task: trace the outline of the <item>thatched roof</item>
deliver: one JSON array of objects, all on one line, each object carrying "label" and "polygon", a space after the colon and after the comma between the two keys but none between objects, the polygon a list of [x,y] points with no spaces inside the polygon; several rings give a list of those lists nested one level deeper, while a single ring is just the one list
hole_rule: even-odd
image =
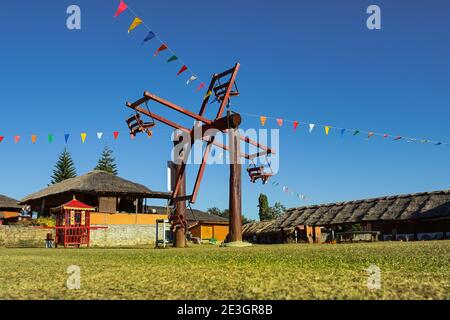
[{"label": "thatched roof", "polygon": [[4,195],[0,195],[0,210],[20,209],[22,207],[19,205],[19,201],[5,196]]},{"label": "thatched roof", "polygon": [[[229,219],[215,215],[206,213],[206,212],[195,209],[192,209],[192,213],[187,207],[186,212],[186,220],[190,223],[195,222],[199,222],[222,223],[228,223]],[[147,210],[149,210],[154,209],[156,214],[166,214],[167,210],[166,207],[158,206],[147,206]]]},{"label": "thatched roof", "polygon": [[289,230],[300,225],[310,225],[319,226],[368,222],[412,220],[439,218],[446,218],[450,217],[450,190],[401,195],[389,196],[377,198],[308,206],[288,209],[285,215],[276,220],[251,223],[243,226],[243,230],[244,234],[257,234],[263,232],[270,232],[282,229]]},{"label": "thatched roof", "polygon": [[92,194],[109,196],[131,196],[147,198],[161,198],[166,199],[170,197],[170,194],[165,192],[154,192],[144,186],[116,176],[107,172],[99,170],[95,170],[84,175],[62,181],[62,182],[52,185],[42,190],[27,196],[20,201],[23,203],[65,193],[69,193]]},{"label": "thatched roof", "polygon": [[388,196],[377,198],[335,203],[294,208],[288,209],[285,215],[277,220],[277,225],[284,228],[293,227],[300,225],[332,225],[346,223],[357,223],[364,222],[410,220],[425,219],[446,217],[450,217],[450,190],[444,190],[442,191],[428,192],[403,195]]}]

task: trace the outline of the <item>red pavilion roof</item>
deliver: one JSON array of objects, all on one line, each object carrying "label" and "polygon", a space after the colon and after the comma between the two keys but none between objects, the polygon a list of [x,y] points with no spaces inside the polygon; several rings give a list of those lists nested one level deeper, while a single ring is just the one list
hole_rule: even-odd
[{"label": "red pavilion roof", "polygon": [[74,199],[66,203],[61,206],[63,209],[82,210],[91,211],[95,211],[95,208],[87,205],[79,200]]}]

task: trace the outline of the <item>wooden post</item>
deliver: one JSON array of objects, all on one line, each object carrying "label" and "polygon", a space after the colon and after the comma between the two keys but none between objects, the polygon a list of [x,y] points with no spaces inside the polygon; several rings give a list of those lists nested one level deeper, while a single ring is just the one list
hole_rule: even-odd
[{"label": "wooden post", "polygon": [[230,242],[242,242],[242,195],[241,190],[242,186],[241,175],[242,168],[240,160],[240,147],[239,128],[234,129],[229,129],[230,159],[230,169],[229,214],[229,228]]},{"label": "wooden post", "polygon": [[[174,232],[174,242],[173,246],[178,248],[182,248],[186,246],[186,231],[184,226],[178,224]],[[175,205],[175,214],[179,218],[175,220],[178,222],[185,221],[186,201],[184,200],[179,200],[174,203]],[[184,151],[182,151],[178,154],[174,155],[175,165],[175,176],[177,177],[181,169],[181,165],[184,157]],[[181,177],[181,180],[178,192],[175,197],[182,197],[186,196],[186,177],[185,170]],[[174,147],[183,142],[182,141],[177,132],[175,132],[175,136]]]}]

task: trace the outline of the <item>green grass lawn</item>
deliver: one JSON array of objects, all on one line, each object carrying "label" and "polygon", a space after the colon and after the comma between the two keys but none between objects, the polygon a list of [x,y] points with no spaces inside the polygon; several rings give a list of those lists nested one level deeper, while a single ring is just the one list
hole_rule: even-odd
[{"label": "green grass lawn", "polygon": [[[271,245],[242,248],[221,248],[214,246],[196,246],[183,249],[25,249],[0,248],[0,299],[7,299],[450,299],[450,241],[432,241],[427,242],[388,242],[332,245]],[[68,290],[66,286],[66,270],[69,265],[78,265],[81,269],[81,290]],[[367,267],[374,262],[381,270],[381,289],[372,291],[367,288]]]}]

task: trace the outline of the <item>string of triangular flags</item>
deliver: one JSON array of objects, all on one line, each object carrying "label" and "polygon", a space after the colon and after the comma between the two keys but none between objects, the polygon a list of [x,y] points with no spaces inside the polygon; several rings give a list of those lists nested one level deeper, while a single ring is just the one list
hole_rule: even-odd
[{"label": "string of triangular flags", "polygon": [[[26,141],[30,141],[33,145],[41,141],[46,141],[50,144],[54,142],[57,136],[57,135],[53,134],[49,134],[43,137],[36,134],[26,135],[27,136],[20,135],[16,135],[10,136],[0,135],[0,144],[5,141],[11,139],[16,145],[20,142]],[[89,136],[87,132],[80,132],[79,137],[80,141],[84,144]],[[97,132],[93,135],[99,140],[101,140],[105,137],[104,132]],[[66,144],[69,140],[72,136],[72,133],[66,133],[62,136]],[[118,140],[120,132],[118,131],[113,131],[112,136],[114,140]],[[129,136],[133,140],[135,137],[132,135]]]},{"label": "string of triangular flags", "polygon": [[279,188],[284,192],[292,196],[295,196],[300,199],[304,201],[309,201],[309,197],[308,199],[305,195],[301,194],[289,187],[281,184],[277,181],[274,181],[270,184],[274,187]]},{"label": "string of triangular flags", "polygon": [[333,131],[337,131],[342,139],[345,135],[358,136],[364,136],[368,139],[378,136],[385,140],[398,141],[400,140],[408,142],[413,142],[425,144],[432,144],[438,146],[450,146],[450,142],[435,141],[435,140],[420,138],[416,138],[398,135],[394,135],[387,133],[382,133],[371,131],[356,129],[343,128],[330,125],[325,125],[286,119],[246,113],[241,113],[239,114],[253,117],[257,117],[260,121],[262,127],[268,125],[268,120],[275,120],[278,127],[282,127],[287,122],[292,123],[295,132],[300,126],[304,126],[311,133],[318,130],[318,128],[321,128],[327,137]]},{"label": "string of triangular flags", "polygon": [[120,0],[118,7],[113,17],[115,18],[122,14],[124,11],[128,11],[134,15],[134,18],[130,25],[128,29],[129,34],[136,28],[141,25],[146,28],[148,32],[144,39],[143,38],[142,44],[155,39],[160,42],[160,46],[156,50],[153,55],[155,59],[161,52],[165,51],[171,53],[165,63],[171,63],[175,61],[179,62],[181,66],[176,75],[177,77],[186,72],[190,75],[186,82],[186,86],[196,81],[199,82],[196,91],[200,91],[205,85],[205,84],[196,73],[193,72],[173,50],[159,37],[157,33],[153,30],[137,15],[133,9],[122,0]]}]

